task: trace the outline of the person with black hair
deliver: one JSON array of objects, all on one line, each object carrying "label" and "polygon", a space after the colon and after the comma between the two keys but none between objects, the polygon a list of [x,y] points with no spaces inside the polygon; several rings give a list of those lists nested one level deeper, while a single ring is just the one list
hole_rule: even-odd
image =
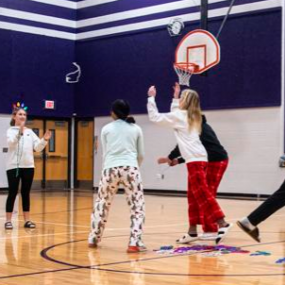
[{"label": "person with black hair", "polygon": [[130,109],[128,102],[121,100],[117,100],[112,103],[111,116],[114,121],[104,126],[101,132],[101,138],[103,157],[103,170],[99,186],[98,194],[94,205],[94,209],[91,215],[91,229],[88,241],[90,247],[96,247],[101,240],[113,198],[117,191],[120,184],[124,186],[127,199],[131,212],[131,233],[127,252],[129,253],[146,251],[146,248],[142,240],[143,228],[145,217],[145,203],[142,182],[139,167],[141,165],[144,155],[143,133],[141,129],[135,122],[134,117],[129,117]]}]

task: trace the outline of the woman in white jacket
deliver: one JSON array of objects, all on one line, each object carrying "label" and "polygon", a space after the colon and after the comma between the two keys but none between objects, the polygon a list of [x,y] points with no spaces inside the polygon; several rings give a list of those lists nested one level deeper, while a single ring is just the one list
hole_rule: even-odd
[{"label": "woman in white jacket", "polygon": [[216,243],[219,243],[225,236],[232,225],[227,223],[224,218],[225,216],[219,205],[209,189],[206,178],[208,161],[206,150],[200,140],[200,136],[202,125],[202,119],[199,95],[194,90],[188,89],[184,90],[179,100],[179,92],[174,92],[174,98],[171,107],[171,112],[167,113],[159,113],[155,102],[156,92],[156,88],[153,86],[148,89],[148,102],[147,106],[150,121],[160,125],[173,128],[180,151],[186,162],[188,171],[188,186],[189,206],[189,215],[190,227],[189,232],[176,242],[181,243],[194,241],[198,239],[197,226],[200,222],[200,217],[193,214],[198,211],[205,220],[206,218],[209,224],[214,223],[218,225],[219,229]]},{"label": "woman in white jacket", "polygon": [[33,181],[34,173],[34,151],[41,152],[45,147],[51,136],[51,132],[47,131],[42,139],[39,139],[37,135],[30,129],[25,126],[27,118],[27,114],[25,109],[20,107],[15,107],[13,111],[10,127],[7,131],[8,154],[7,163],[7,174],[9,189],[9,191],[6,203],[6,218],[5,229],[10,230],[14,228],[11,221],[15,200],[18,193],[19,184],[21,180],[21,190],[23,213],[25,222],[24,227],[27,228],[34,228],[37,226],[32,222],[30,220],[30,192]]}]

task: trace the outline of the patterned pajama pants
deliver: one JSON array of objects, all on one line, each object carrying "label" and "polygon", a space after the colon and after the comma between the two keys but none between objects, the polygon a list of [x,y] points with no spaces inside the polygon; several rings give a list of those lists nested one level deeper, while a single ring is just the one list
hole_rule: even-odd
[{"label": "patterned pajama pants", "polygon": [[143,226],[145,219],[145,203],[140,171],[136,167],[122,166],[120,167],[116,167],[104,170],[100,181],[98,194],[94,205],[94,209],[91,215],[91,231],[89,235],[89,239],[96,243],[100,242],[101,240],[113,198],[117,192],[120,184],[124,186],[128,204],[130,205],[131,218],[131,231],[129,245],[132,246],[138,246],[142,245],[142,240]]},{"label": "patterned pajama pants", "polygon": [[[217,232],[217,221],[225,216],[216,200],[216,192],[222,177],[221,173],[224,173],[225,169],[224,167],[224,171],[219,171],[220,180],[214,175],[218,171],[213,171],[215,167],[210,168],[209,172],[207,171],[210,163],[204,162],[192,162],[187,164],[188,172],[188,211],[189,221],[190,225],[195,225],[202,224],[204,232]],[[211,186],[208,185],[208,181],[212,182]]]}]

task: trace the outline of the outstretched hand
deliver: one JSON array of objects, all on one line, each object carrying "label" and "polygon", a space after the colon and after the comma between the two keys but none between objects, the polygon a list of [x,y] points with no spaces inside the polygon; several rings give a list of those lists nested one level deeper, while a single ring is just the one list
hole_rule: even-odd
[{"label": "outstretched hand", "polygon": [[174,86],[173,87],[174,92],[173,97],[176,99],[178,99],[180,95],[181,89],[179,83],[176,82]]},{"label": "outstretched hand", "polygon": [[171,167],[178,165],[179,163],[178,159],[173,159],[169,164],[169,166],[173,166]]},{"label": "outstretched hand", "polygon": [[156,97],[157,91],[156,92],[156,87],[155,86],[151,86],[148,91],[148,96],[151,97]]},{"label": "outstretched hand", "polygon": [[167,157],[162,157],[157,160],[158,164],[170,164],[171,162],[171,160]]},{"label": "outstretched hand", "polygon": [[45,141],[49,141],[52,135],[51,131],[49,130],[48,129],[44,135],[44,137],[43,137]]}]

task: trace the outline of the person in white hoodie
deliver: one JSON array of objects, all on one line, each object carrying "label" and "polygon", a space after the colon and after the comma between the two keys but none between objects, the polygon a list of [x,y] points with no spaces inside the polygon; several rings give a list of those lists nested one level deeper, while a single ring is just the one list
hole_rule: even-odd
[{"label": "person in white hoodie", "polygon": [[36,226],[30,219],[30,192],[33,181],[35,164],[34,163],[34,151],[41,152],[45,147],[51,136],[51,132],[47,131],[42,139],[39,139],[37,135],[30,129],[25,126],[27,118],[27,113],[25,109],[20,107],[14,107],[10,127],[7,131],[7,140],[8,148],[7,167],[6,165],[9,190],[6,205],[6,218],[5,229],[9,230],[13,230],[12,216],[15,200],[17,196],[20,182],[21,180],[21,190],[23,213],[25,222],[24,227],[27,228],[35,228]]},{"label": "person in white hoodie", "polygon": [[[162,126],[169,127],[173,129],[182,156],[187,164],[188,174],[188,202],[193,211],[189,211],[189,215],[190,227],[188,233],[184,235],[181,239],[177,240],[178,243],[184,243],[198,240],[197,225],[200,224],[200,217],[193,214],[197,212],[202,214],[201,216],[208,220],[209,223],[216,223],[219,228],[216,243],[218,244],[225,237],[232,225],[225,222],[225,216],[214,196],[209,189],[206,176],[207,172],[208,159],[206,150],[200,140],[200,136],[202,127],[202,118],[199,95],[196,91],[190,89],[186,89],[181,93],[181,97],[179,100],[179,92],[174,92],[174,98],[171,107],[170,113],[159,113],[156,105],[155,98],[157,94],[155,86],[151,86],[148,91],[148,102],[147,107],[150,121]],[[196,206],[197,211],[194,210]]]},{"label": "person in white hoodie", "polygon": [[135,122],[134,118],[129,117],[130,107],[126,101],[122,100],[116,100],[112,105],[111,115],[114,121],[104,126],[101,133],[101,137],[103,156],[103,169],[97,197],[94,205],[94,209],[91,218],[91,229],[88,241],[90,247],[97,247],[102,238],[113,198],[117,192],[120,183],[124,187],[131,213],[131,231],[127,253],[145,252],[146,248],[142,240],[143,228],[145,217],[145,203],[141,176],[139,168],[142,162],[144,155],[143,133],[141,129]]}]

